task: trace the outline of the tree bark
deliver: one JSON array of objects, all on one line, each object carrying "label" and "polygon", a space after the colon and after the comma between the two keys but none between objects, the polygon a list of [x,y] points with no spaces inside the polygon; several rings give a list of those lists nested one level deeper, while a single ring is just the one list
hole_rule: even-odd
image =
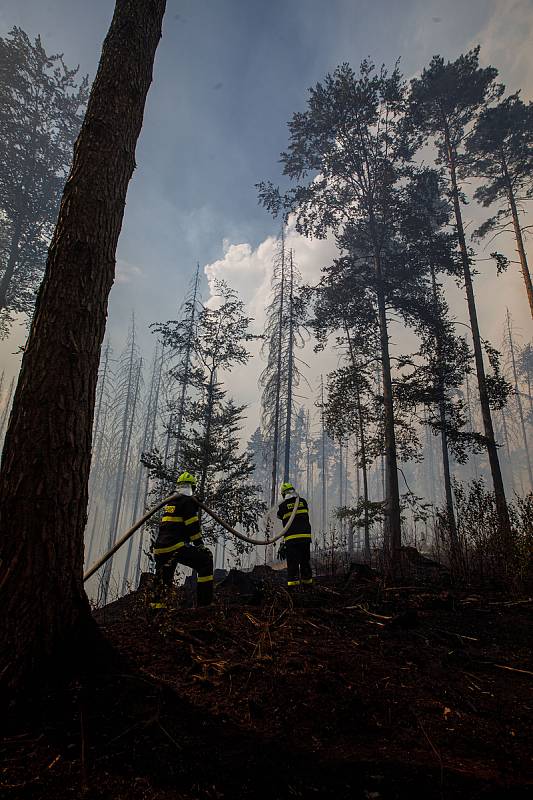
[{"label": "tree bark", "polygon": [[473,344],[479,394],[486,444],[492,476],[496,506],[502,534],[505,541],[509,545],[511,533],[509,516],[504,487],[495,439],[487,389],[481,342],[469,260],[462,219],[456,173],[455,153],[451,144],[448,128],[445,126],[445,137],[452,188],[452,194],[463,272]]},{"label": "tree bark", "polygon": [[123,217],[127,189],[135,164],[135,145],[139,137],[166,0],[117,0],[111,27],[106,38],[83,125],[75,147],[73,165],[66,184],[18,382],[0,473],[0,555],[3,573],[0,579],[0,637],[4,645],[0,657],[0,687],[22,692],[32,671],[42,670],[48,658],[90,622],[90,609],[83,587],[83,536],[87,518],[87,502],[95,392],[109,293],[114,279],[116,247]]}]

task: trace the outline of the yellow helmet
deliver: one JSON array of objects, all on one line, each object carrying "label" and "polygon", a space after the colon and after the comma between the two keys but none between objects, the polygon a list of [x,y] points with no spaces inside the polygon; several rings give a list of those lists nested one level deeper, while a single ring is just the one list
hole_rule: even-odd
[{"label": "yellow helmet", "polygon": [[280,491],[282,496],[283,496],[290,491],[295,491],[293,484],[289,482],[285,482],[281,484]]},{"label": "yellow helmet", "polygon": [[185,471],[178,476],[177,483],[178,487],[183,484],[189,484],[193,486],[191,487],[196,487],[197,483],[196,477],[189,472]]}]

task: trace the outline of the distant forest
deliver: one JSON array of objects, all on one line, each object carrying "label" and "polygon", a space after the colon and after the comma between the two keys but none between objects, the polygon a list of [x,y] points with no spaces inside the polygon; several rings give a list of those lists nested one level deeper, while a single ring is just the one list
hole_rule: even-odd
[{"label": "distant forest", "polygon": [[[148,356],[140,351],[135,319],[132,315],[125,348],[117,353],[108,339],[92,343],[92,364],[99,363],[95,393],[87,389],[91,455],[85,530],[85,565],[112,546],[119,534],[174,488],[177,473],[185,469],[197,475],[199,498],[242,532],[268,531],[273,523],[266,512],[279,501],[279,482],[290,479],[310,503],[316,557],[394,565],[403,547],[414,547],[438,558],[463,578],[476,570],[512,579],[530,572],[533,535],[533,480],[529,442],[533,435],[533,347],[527,331],[517,331],[511,310],[501,308],[501,341],[489,342],[478,325],[477,276],[485,270],[522,271],[525,302],[533,315],[533,291],[527,257],[528,210],[533,194],[533,104],[505,91],[495,67],[482,65],[478,47],[449,63],[437,55],[409,82],[397,66],[387,69],[365,60],[356,68],[344,63],[309,90],[306,104],[290,118],[287,149],[280,157],[286,192],[270,181],[257,183],[259,201],[271,215],[278,237],[265,330],[261,338],[260,418],[248,443],[241,438],[247,409],[229,394],[224,379],[251,359],[251,321],[235,287],[217,283],[216,302],[206,303],[199,265],[173,321],[153,320],[154,350]],[[83,124],[90,123],[89,81],[17,27],[0,44],[0,335],[6,338],[21,315],[35,325],[42,314],[47,253],[54,255],[66,233],[56,230],[65,212],[65,194],[80,170]],[[150,543],[155,523],[150,521],[89,583],[90,597],[100,605],[127,592],[151,566]],[[305,237],[329,238],[337,243],[337,258],[325,264],[316,286],[303,283],[288,229]],[[204,519],[205,536],[214,546],[216,567],[248,566],[275,558],[273,548],[259,551],[230,539],[212,520]],[[0,376],[0,437],[10,448],[10,412],[16,405],[15,380]],[[462,291],[469,324],[458,323],[448,301],[453,284]],[[316,383],[316,363],[324,350],[335,351],[339,366]],[[464,226],[464,206],[475,202],[484,220],[475,231]],[[400,355],[396,342],[407,328],[417,345]],[[510,243],[504,253],[497,249],[499,240]]]}]

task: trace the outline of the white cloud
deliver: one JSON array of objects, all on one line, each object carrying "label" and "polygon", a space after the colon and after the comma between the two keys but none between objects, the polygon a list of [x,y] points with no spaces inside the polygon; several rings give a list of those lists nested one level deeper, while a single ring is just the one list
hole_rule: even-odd
[{"label": "white cloud", "polygon": [[143,275],[141,268],[126,261],[119,259],[116,264],[115,281],[118,284],[126,284],[135,282],[136,279]]},{"label": "white cloud", "polygon": [[[211,293],[208,303],[212,308],[216,304],[214,283],[216,279],[224,280],[239,293],[246,306],[246,313],[254,319],[252,330],[259,335],[265,330],[266,310],[271,298],[271,281],[272,269],[278,246],[278,240],[273,236],[269,236],[254,249],[249,243],[232,244],[224,239],[224,257],[203,267]],[[238,402],[248,403],[248,419],[244,436],[248,437],[258,424],[260,412],[260,397],[259,376],[264,367],[260,354],[260,341],[250,347],[252,357],[246,366],[240,367],[228,375],[222,376],[230,394]],[[286,232],[286,250],[292,249],[294,262],[301,274],[304,283],[314,284],[319,280],[322,268],[330,264],[338,251],[332,240],[307,239],[298,235],[291,220]],[[308,347],[301,357],[312,367],[306,377],[314,388],[321,371],[326,372],[336,367],[337,355],[331,354],[316,356],[312,351],[312,346]],[[314,399],[313,392],[302,383],[301,393],[309,395],[308,404],[312,406]]]},{"label": "white cloud", "polygon": [[[258,332],[264,329],[266,311],[271,295],[270,287],[273,264],[278,246],[278,240],[273,236],[269,236],[255,249],[248,243],[231,244],[224,239],[224,254],[223,258],[205,266],[204,269],[212,297],[215,291],[214,285],[215,279],[221,279],[237,290],[244,301],[248,312],[254,319],[254,330]],[[322,267],[330,264],[337,252],[335,244],[330,240],[307,239],[297,233],[291,220],[286,232],[286,251],[292,249],[294,261],[302,276],[304,283],[314,284],[319,280]]]}]

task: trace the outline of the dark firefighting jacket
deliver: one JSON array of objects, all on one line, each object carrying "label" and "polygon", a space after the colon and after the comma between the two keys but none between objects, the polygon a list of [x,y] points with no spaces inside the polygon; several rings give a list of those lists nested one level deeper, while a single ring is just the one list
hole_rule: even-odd
[{"label": "dark firefighting jacket", "polygon": [[[304,498],[300,497],[296,514],[290,527],[283,537],[285,542],[292,540],[303,539],[311,539],[311,529],[308,504]],[[277,516],[285,526],[292,513],[296,499],[295,497],[283,499],[278,508]]]},{"label": "dark firefighting jacket", "polygon": [[187,544],[192,543],[197,546],[202,544],[202,536],[198,514],[198,506],[191,496],[185,495],[178,495],[172,503],[165,506],[159,528],[159,532],[153,548],[154,555],[163,555],[177,551]]}]

